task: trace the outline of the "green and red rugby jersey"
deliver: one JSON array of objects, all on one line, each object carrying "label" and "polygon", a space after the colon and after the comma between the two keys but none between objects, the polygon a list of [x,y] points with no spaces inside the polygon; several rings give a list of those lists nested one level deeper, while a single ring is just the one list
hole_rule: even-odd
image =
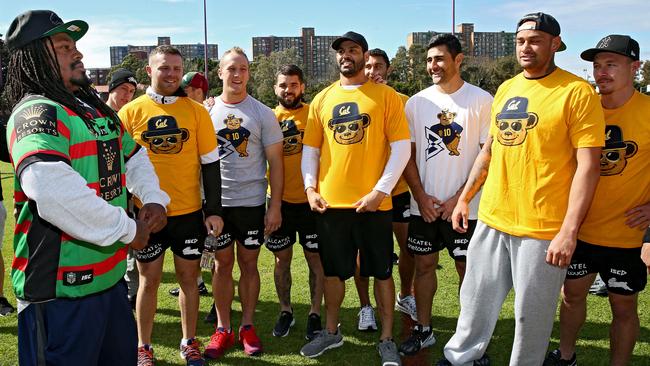
[{"label": "green and red rugby jersey", "polygon": [[40,95],[32,95],[24,98],[14,109],[7,126],[7,137],[13,166],[15,170],[15,189],[14,196],[18,217],[15,228],[14,245],[15,256],[12,265],[12,282],[17,298],[31,302],[45,301],[56,298],[77,298],[97,293],[112,287],[123,277],[126,267],[127,246],[120,242],[104,247],[73,238],[38,215],[37,204],[23,193],[20,183],[21,172],[29,165],[36,162],[64,162],[72,167],[100,197],[112,205],[126,209],[125,162],[140,149],[129,134],[125,132],[119,121],[113,121],[86,104],[87,114],[95,121],[90,127],[73,111]]}]

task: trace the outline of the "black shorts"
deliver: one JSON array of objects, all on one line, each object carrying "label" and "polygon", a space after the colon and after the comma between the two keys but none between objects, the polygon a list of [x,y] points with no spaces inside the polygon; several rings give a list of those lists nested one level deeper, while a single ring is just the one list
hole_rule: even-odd
[{"label": "black shorts", "polygon": [[357,252],[360,257],[360,272],[363,277],[374,277],[380,280],[384,280],[390,278],[392,274],[392,258],[393,248],[392,225],[392,211],[382,211],[362,213],[356,213],[354,209],[329,209],[324,213],[316,216],[317,231],[320,241],[320,254],[325,276],[339,278],[344,281],[355,274]]},{"label": "black shorts", "polygon": [[143,263],[152,262],[162,255],[167,248],[171,248],[171,251],[176,255],[184,259],[191,260],[197,260],[201,257],[204,241],[207,234],[202,211],[196,211],[188,214],[168,217],[166,226],[159,232],[150,234],[149,244],[141,250],[135,251],[136,260]]},{"label": "black shorts", "polygon": [[259,249],[264,241],[264,227],[265,205],[261,205],[254,207],[223,207],[223,215],[224,225],[223,232],[217,238],[217,251],[228,247],[236,240],[247,249]]},{"label": "black shorts", "polygon": [[477,220],[468,220],[468,229],[466,233],[460,233],[454,230],[451,222],[439,219],[431,223],[425,222],[421,216],[412,215],[409,224],[408,231],[407,248],[410,253],[416,255],[425,255],[432,254],[441,250],[447,248],[449,255],[456,261],[465,262],[469,242],[476,227]]},{"label": "black shorts", "polygon": [[408,223],[410,219],[410,202],[411,196],[409,191],[405,192],[392,197],[392,207],[393,217],[392,221],[399,223]]},{"label": "black shorts", "polygon": [[305,251],[314,253],[318,253],[319,249],[318,235],[316,231],[316,214],[312,211],[308,203],[291,203],[283,201],[281,207],[282,223],[279,229],[272,233],[267,239],[265,244],[270,251],[275,252],[283,250],[293,245],[296,240],[296,234],[298,234],[299,242]]},{"label": "black shorts", "polygon": [[602,279],[605,283],[609,292],[621,295],[632,295],[643,290],[647,282],[647,269],[640,257],[641,248],[620,248],[606,247],[592,244],[578,240],[577,246],[572,258],[571,263],[567,271],[567,280],[578,279],[593,273],[599,273]]}]

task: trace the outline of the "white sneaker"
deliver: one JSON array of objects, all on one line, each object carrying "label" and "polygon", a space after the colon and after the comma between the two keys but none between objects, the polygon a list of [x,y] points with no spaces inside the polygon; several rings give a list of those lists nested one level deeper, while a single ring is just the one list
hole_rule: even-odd
[{"label": "white sneaker", "polygon": [[374,309],[369,305],[362,307],[358,314],[358,331],[377,331],[377,326],[375,318]]},{"label": "white sneaker", "polygon": [[416,304],[414,296],[410,295],[400,298],[400,294],[397,292],[396,297],[395,309],[405,314],[410,316],[414,321],[418,322],[417,315],[417,311]]}]

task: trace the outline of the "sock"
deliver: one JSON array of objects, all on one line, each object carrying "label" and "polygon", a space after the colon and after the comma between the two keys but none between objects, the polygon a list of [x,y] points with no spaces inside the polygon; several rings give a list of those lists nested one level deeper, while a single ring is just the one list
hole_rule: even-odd
[{"label": "sock", "polygon": [[179,345],[183,346],[187,346],[188,344],[189,343],[195,339],[193,338],[188,338],[190,339],[182,338],[181,340],[181,344]]}]

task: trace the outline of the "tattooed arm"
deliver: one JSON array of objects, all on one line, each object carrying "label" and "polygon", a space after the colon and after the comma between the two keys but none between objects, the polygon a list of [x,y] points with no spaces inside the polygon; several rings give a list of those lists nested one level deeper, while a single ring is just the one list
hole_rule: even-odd
[{"label": "tattooed arm", "polygon": [[491,149],[493,139],[492,135],[488,135],[487,139],[475,161],[469,176],[452,214],[452,223],[454,230],[464,234],[468,228],[469,203],[472,199],[480,190],[487,177],[492,154]]}]

